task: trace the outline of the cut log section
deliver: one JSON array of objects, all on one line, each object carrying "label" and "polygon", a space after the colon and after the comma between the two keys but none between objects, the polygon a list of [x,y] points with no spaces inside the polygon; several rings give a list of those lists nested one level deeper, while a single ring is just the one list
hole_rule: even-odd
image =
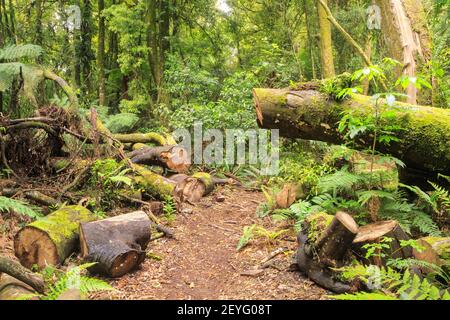
[{"label": "cut log section", "polygon": [[[375,114],[375,104],[371,97],[360,95],[356,95],[341,102],[336,102],[327,95],[315,90],[267,89],[256,88],[253,92],[258,123],[261,128],[270,129],[280,129],[280,136],[313,140],[318,140],[335,144],[344,144],[344,137],[339,132],[337,127],[345,112],[351,112],[354,117],[366,118]],[[424,172],[450,174],[450,109],[444,109],[400,103],[389,109],[396,115],[383,120],[386,125],[398,126],[405,129],[395,133],[400,140],[386,145],[378,143],[376,146],[377,150],[383,153],[391,154],[404,162],[408,168],[414,169]],[[371,146],[373,139],[371,131],[367,131],[354,140],[356,147],[364,149]],[[384,108],[382,99],[379,104]]]},{"label": "cut log section", "polygon": [[189,177],[182,180],[177,184],[174,191],[178,199],[179,199],[183,202],[186,201],[190,203],[194,203],[199,201],[203,197],[207,195],[214,190],[214,181],[211,175],[207,173],[202,172],[198,172]]},{"label": "cut log section", "polygon": [[[352,247],[354,252],[360,260],[366,263],[375,264],[380,266],[385,264],[387,257],[394,259],[399,258],[403,259],[412,257],[412,248],[408,246],[404,247],[400,245],[400,240],[409,240],[410,238],[401,228],[397,221],[391,220],[386,221],[381,221],[360,227],[357,235],[353,242]],[[368,259],[365,257],[368,250],[362,247],[367,244],[371,244],[379,242],[383,238],[390,238],[393,240],[388,243],[389,248],[377,253]],[[384,253],[385,257],[382,256]]]},{"label": "cut log section", "polygon": [[49,265],[61,265],[68,256],[75,251],[78,246],[78,227],[81,222],[95,221],[96,216],[83,206],[74,206],[67,206],[55,211],[43,218],[33,222],[21,229],[16,235],[14,241],[15,254],[23,266],[30,268],[34,265],[41,269]]},{"label": "cut log section", "polygon": [[339,262],[343,259],[351,246],[353,241],[358,233],[358,226],[352,217],[348,213],[342,212],[337,212],[329,226],[328,226],[314,245],[315,250],[317,253],[317,258],[320,263],[330,267],[337,267]]},{"label": "cut log section", "polygon": [[[317,284],[327,289],[337,293],[349,292],[355,289],[351,285],[335,280],[332,268],[341,266],[346,258],[353,241],[358,233],[358,226],[351,216],[344,212],[337,212],[330,222],[329,215],[322,213],[316,214],[303,224],[302,232],[298,236],[299,247],[297,253],[296,258],[299,269]],[[320,232],[319,236],[314,235],[318,232]]]},{"label": "cut log section", "polygon": [[190,159],[187,151],[183,148],[179,146],[176,145],[172,146],[146,147],[136,150],[126,155],[131,159],[132,163],[138,164],[155,165],[163,167],[178,172],[184,172],[188,170],[190,166]]},{"label": "cut log section", "polygon": [[84,260],[90,262],[98,262],[90,270],[91,272],[98,273],[112,277],[119,277],[133,270],[142,263],[146,256],[145,251],[151,236],[151,223],[149,218],[145,212],[140,211],[130,213],[98,221],[85,223],[80,224],[80,242],[81,254]]}]

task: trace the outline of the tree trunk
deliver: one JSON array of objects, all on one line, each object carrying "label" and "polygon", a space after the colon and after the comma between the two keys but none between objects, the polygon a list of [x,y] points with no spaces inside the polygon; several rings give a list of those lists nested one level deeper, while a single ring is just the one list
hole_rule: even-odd
[{"label": "tree trunk", "polygon": [[98,47],[97,58],[98,66],[99,98],[99,106],[106,106],[106,99],[105,76],[105,33],[105,18],[102,16],[105,5],[104,0],[98,0],[98,12],[99,16],[98,27]]},{"label": "tree trunk", "polygon": [[[412,77],[417,76],[421,69],[420,66],[425,66],[431,58],[431,42],[426,21],[426,15],[421,0],[376,0],[377,5],[381,8],[382,20],[381,24],[382,32],[391,57],[403,63],[403,69],[398,67],[397,72],[398,76],[402,73],[407,76]],[[413,104],[417,104],[417,88],[411,83],[406,90],[408,96],[407,102]],[[431,104],[431,98],[424,96],[419,98],[419,103],[426,104]],[[426,70],[422,70],[424,74],[427,74]]]},{"label": "tree trunk", "polygon": [[66,258],[74,252],[78,246],[78,227],[81,222],[87,222],[95,220],[96,216],[87,209],[81,206],[67,206],[55,211],[47,216],[31,223],[20,230],[16,235],[14,241],[14,247],[15,253],[22,265],[29,268],[36,264],[40,270],[48,265],[60,266]]},{"label": "tree trunk", "polygon": [[[397,258],[404,259],[412,257],[412,248],[408,247],[403,247],[399,244],[401,240],[410,240],[409,236],[402,230],[397,221],[391,220],[386,221],[381,221],[360,227],[357,235],[353,242],[353,250],[360,260],[370,264],[375,264],[380,266],[386,264],[386,258],[396,259]],[[362,246],[369,244],[377,243],[383,238],[390,238],[393,240],[388,243],[389,249],[385,249],[381,252],[375,252],[374,256],[366,258],[367,249]]]},{"label": "tree trunk", "polygon": [[174,146],[146,147],[136,150],[132,152],[127,155],[133,163],[139,164],[154,165],[160,166],[178,172],[184,172],[188,170],[190,166],[190,160],[188,157],[187,151],[183,148],[176,145]]},{"label": "tree trunk", "polygon": [[[337,127],[345,112],[352,112],[352,116],[362,118],[373,117],[375,113],[375,105],[369,96],[356,95],[341,102],[334,101],[330,97],[315,90],[263,89],[258,88],[253,91],[258,124],[261,128],[272,129],[280,129],[280,135],[285,137],[324,141],[329,143],[340,144],[345,143],[343,135],[338,132]],[[397,142],[391,142],[389,146],[377,143],[376,147],[379,152],[391,154],[404,162],[409,169],[415,169],[422,172],[450,174],[450,110],[423,106],[416,106],[404,103],[398,103],[390,110],[396,114],[387,120],[382,120],[381,125],[389,125],[398,126],[404,129],[395,133],[396,137],[401,140]],[[372,132],[367,131],[354,140],[357,148],[370,148],[373,142]],[[384,109],[384,99],[378,104]]]},{"label": "tree trunk", "polygon": [[98,221],[83,223],[80,224],[80,240],[81,254],[84,260],[88,262],[98,262],[91,269],[92,272],[99,273],[112,277],[119,277],[133,270],[143,262],[146,255],[145,250],[150,240],[151,234],[151,223],[149,218],[145,212],[140,211],[130,213]]},{"label": "tree trunk", "polygon": [[[318,15],[320,35],[321,60],[322,72],[322,78],[328,78],[333,77],[335,74],[332,44],[331,30],[331,26],[330,22],[327,17],[327,13],[321,4],[317,0],[316,5],[318,11]],[[325,0],[324,3],[328,3]]]},{"label": "tree trunk", "polygon": [[337,267],[344,257],[351,245],[358,232],[358,226],[351,216],[343,212],[337,212],[330,224],[321,235],[314,245],[315,250],[317,253],[317,259],[322,264],[331,267]]}]

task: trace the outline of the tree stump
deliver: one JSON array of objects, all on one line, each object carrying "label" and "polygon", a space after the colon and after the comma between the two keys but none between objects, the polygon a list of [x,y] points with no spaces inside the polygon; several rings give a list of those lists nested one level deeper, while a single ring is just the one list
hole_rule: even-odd
[{"label": "tree stump", "polygon": [[145,212],[140,211],[130,213],[98,221],[84,223],[80,224],[80,240],[81,254],[84,260],[88,262],[98,262],[90,270],[91,272],[98,273],[112,277],[119,277],[129,272],[139,266],[144,260],[146,255],[145,250],[151,238],[151,223],[149,218]]},{"label": "tree stump", "polygon": [[96,216],[87,209],[81,206],[76,205],[74,206],[67,206],[53,212],[45,217],[35,221],[22,228],[16,235],[14,241],[14,246],[15,254],[23,266],[30,268],[36,264],[40,269],[44,268],[48,265],[60,266],[67,257],[77,249],[79,236],[78,229],[80,223],[96,220]]},{"label": "tree stump", "polygon": [[[357,235],[353,242],[353,251],[362,262],[371,264],[375,264],[380,266],[386,264],[386,258],[390,258],[394,259],[399,258],[403,259],[412,257],[412,248],[408,246],[406,247],[401,247],[400,242],[402,240],[409,240],[410,238],[401,228],[397,221],[391,220],[386,221],[381,221],[360,227]],[[389,248],[380,252],[376,252],[374,256],[366,258],[367,249],[363,248],[364,245],[369,244],[377,243],[384,237],[393,239],[389,244],[388,242]],[[382,253],[385,257],[381,256]]]}]

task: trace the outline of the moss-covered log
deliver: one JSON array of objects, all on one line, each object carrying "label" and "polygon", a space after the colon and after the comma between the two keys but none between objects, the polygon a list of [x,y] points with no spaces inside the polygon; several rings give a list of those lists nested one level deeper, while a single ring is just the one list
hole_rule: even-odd
[{"label": "moss-covered log", "polygon": [[187,151],[182,147],[175,145],[171,146],[143,147],[137,150],[132,151],[127,155],[131,160],[132,163],[140,164],[153,165],[161,166],[177,172],[184,172],[188,170],[190,166],[190,160]]},{"label": "moss-covered log", "polygon": [[93,221],[97,218],[94,214],[84,207],[83,206],[67,206],[53,212],[45,217],[35,221],[22,228],[16,235],[14,241],[15,254],[23,266],[30,268],[34,265],[43,268],[48,265],[61,265],[68,256],[75,251],[78,246],[78,240],[79,236],[78,229],[80,222],[86,222]]},{"label": "moss-covered log", "polygon": [[[262,128],[280,130],[280,135],[285,137],[318,140],[341,145],[344,141],[344,137],[338,130],[338,124],[342,118],[344,113],[351,113],[353,117],[366,119],[375,115],[375,103],[369,96],[356,95],[341,102],[336,102],[327,95],[315,90],[268,89],[258,88],[253,91],[258,124]],[[381,152],[390,154],[402,160],[409,168],[436,173],[450,174],[450,110],[430,107],[413,105],[399,102],[393,107],[384,107],[384,100],[379,100],[380,110],[389,109],[391,116],[381,118],[380,126],[388,125],[402,127],[395,134],[401,141],[392,141],[389,145],[377,143],[376,148]],[[369,148],[373,142],[373,133],[367,131],[353,140],[358,148]]]},{"label": "moss-covered log", "polygon": [[150,220],[146,213],[142,211],[138,211],[98,221],[83,223],[80,224],[80,245],[82,257],[88,262],[98,262],[91,269],[92,272],[100,273],[112,277],[119,277],[136,268],[145,258],[145,250],[150,240],[151,232],[150,228],[151,224]]},{"label": "moss-covered log", "polygon": [[167,145],[172,145],[176,144],[173,138],[169,135],[163,135],[158,133],[152,132],[147,133],[142,133],[120,134],[114,134],[113,137],[122,143],[140,143],[144,144],[151,143],[162,146]]}]

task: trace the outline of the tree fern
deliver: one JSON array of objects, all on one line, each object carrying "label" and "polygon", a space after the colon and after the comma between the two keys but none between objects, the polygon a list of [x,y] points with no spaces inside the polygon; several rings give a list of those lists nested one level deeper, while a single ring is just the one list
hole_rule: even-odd
[{"label": "tree fern", "polygon": [[11,61],[16,61],[20,59],[27,58],[36,58],[40,56],[43,52],[42,47],[32,44],[23,44],[21,45],[11,45],[0,49],[0,60]]},{"label": "tree fern", "polygon": [[2,196],[0,196],[0,212],[12,212],[10,211],[20,214],[25,215],[32,218],[37,218],[41,216],[41,214],[38,208],[30,206],[29,204],[23,201],[13,199]]}]

